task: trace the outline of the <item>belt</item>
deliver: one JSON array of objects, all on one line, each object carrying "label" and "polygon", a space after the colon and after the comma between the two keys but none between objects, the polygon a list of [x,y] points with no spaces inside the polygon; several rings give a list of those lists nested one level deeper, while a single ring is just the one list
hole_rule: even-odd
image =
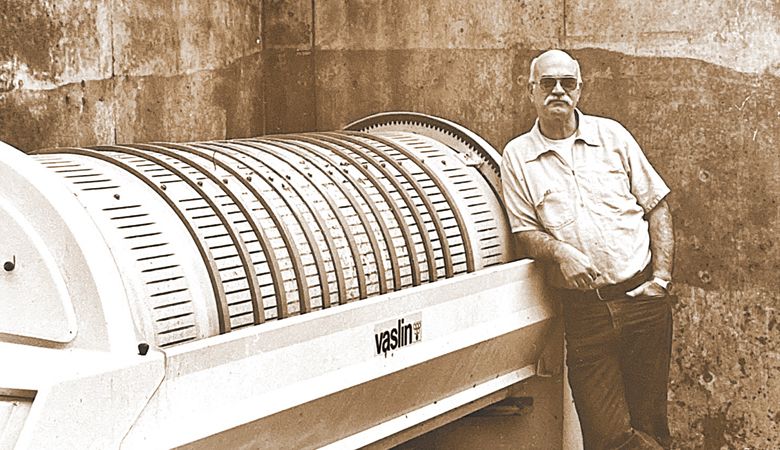
[{"label": "belt", "polygon": [[605,301],[625,297],[625,293],[637,287],[652,277],[652,270],[650,264],[641,271],[641,272],[627,280],[616,284],[608,285],[595,289],[590,290],[562,289],[560,290],[564,297],[562,298],[567,298],[579,300],[594,300]]}]

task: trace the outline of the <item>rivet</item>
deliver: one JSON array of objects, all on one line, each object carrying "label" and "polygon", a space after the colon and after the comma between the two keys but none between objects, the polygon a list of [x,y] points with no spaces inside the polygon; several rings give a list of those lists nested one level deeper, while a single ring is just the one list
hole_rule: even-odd
[{"label": "rivet", "polygon": [[248,176],[246,177],[247,181],[251,182],[252,180],[251,174],[250,176]]},{"label": "rivet", "polygon": [[117,200],[121,199],[120,198],[120,194],[117,193],[112,196]]},{"label": "rivet", "polygon": [[698,178],[703,182],[707,182],[710,180],[711,176],[709,172],[707,170],[701,169],[698,174]]},{"label": "rivet", "polygon": [[12,261],[6,261],[3,266],[4,270],[5,270],[8,272],[10,272],[14,270],[15,268],[15,256],[14,256]]},{"label": "rivet", "polygon": [[165,191],[167,188],[168,187],[164,184],[161,185],[161,190]]},{"label": "rivet", "polygon": [[138,349],[139,355],[143,356],[147,354],[150,346],[148,345],[150,344],[144,343],[143,342],[138,344]]}]

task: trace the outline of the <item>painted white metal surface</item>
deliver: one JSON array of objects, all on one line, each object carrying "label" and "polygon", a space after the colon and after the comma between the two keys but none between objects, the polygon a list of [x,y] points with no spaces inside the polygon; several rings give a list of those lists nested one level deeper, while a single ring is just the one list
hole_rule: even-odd
[{"label": "painted white metal surface", "polygon": [[[545,292],[539,271],[530,261],[519,261],[440,282],[194,342],[142,356],[121,352],[45,349],[16,344],[0,343],[0,360],[23,362],[0,372],[0,391],[37,393],[15,448],[167,448],[191,444],[195,447],[208,447],[211,441],[199,441],[229,432],[229,442],[257,448],[278,448],[276,444],[302,442],[304,447],[336,443],[343,448],[372,442],[532,375],[534,366],[555,311]],[[346,414],[352,420],[329,424],[330,433],[301,440],[299,430],[262,429],[264,418],[272,421],[280,414],[295,414],[296,409],[327,418]],[[417,317],[421,322],[422,339],[387,353],[376,350],[377,325],[405,317]],[[390,390],[400,401],[384,403],[378,407],[369,402],[349,400],[362,390],[380,398]],[[326,402],[327,409],[316,410],[316,402],[341,397],[342,412]],[[424,393],[434,391],[430,383],[447,387],[431,397],[418,396],[421,385]]]},{"label": "painted white metal surface", "polygon": [[[179,446],[266,418],[357,386],[368,386],[371,382],[425,363],[435,364],[439,357],[511,335],[518,330],[548,323],[554,316],[553,307],[545,294],[540,274],[530,261],[521,261],[339,307],[179,346],[166,351],[168,355],[165,380],[124,441],[125,448]],[[398,349],[385,356],[376,354],[375,324],[407,317],[411,313],[421,314],[423,337],[421,341]],[[522,359],[515,361],[509,373],[535,362],[543,346],[544,329],[540,329],[526,345],[531,351]],[[351,410],[352,426],[369,428],[358,419],[369,414],[374,405],[365,404],[366,411]],[[445,371],[467,371],[489,362],[463,361]],[[490,373],[487,379],[478,379],[459,387],[461,391],[474,389],[501,374]],[[409,411],[395,409],[393,404],[382,404],[386,417],[393,418]],[[406,389],[414,391],[414,380],[408,380],[409,386],[383,386],[379,389],[396,389],[400,397]],[[506,348],[506,356],[513,355],[516,349]],[[508,339],[507,344],[521,345],[516,340]],[[255,442],[253,448],[266,447],[260,442]],[[289,437],[279,434],[276,443]],[[333,435],[324,439],[337,440],[341,436]],[[381,439],[383,433],[378,433],[372,439]],[[335,412],[321,411],[327,417]]]},{"label": "painted white metal surface", "polygon": [[323,450],[352,449],[361,448],[441,415],[512,385],[522,381],[535,375],[534,366],[526,366],[483,383],[470,389],[462,391],[438,401],[392,419],[323,447]]},{"label": "painted white metal surface", "polygon": [[63,183],[21,152],[0,141],[0,179],[4,180],[0,193],[0,225],[8,226],[0,235],[0,265],[15,256],[16,267],[10,272],[0,267],[0,339],[12,342],[32,342],[37,345],[50,346],[67,342],[73,347],[106,350],[117,347],[133,350],[137,342],[128,306],[126,293],[112,256],[91,218]]},{"label": "painted white metal surface", "polygon": [[156,351],[144,356],[100,351],[46,349],[14,344],[0,344],[0,360],[23,362],[3,370],[0,376],[0,387],[36,392],[35,397],[15,445],[15,449],[117,448],[123,437],[162,379],[164,372],[164,356]]}]

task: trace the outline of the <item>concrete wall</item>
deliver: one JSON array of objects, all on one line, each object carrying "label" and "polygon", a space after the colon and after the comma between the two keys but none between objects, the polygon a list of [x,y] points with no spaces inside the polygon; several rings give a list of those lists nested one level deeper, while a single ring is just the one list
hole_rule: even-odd
[{"label": "concrete wall", "polygon": [[680,448],[780,448],[780,366],[778,308],[780,161],[780,98],[780,4],[772,0],[742,0],[637,2],[630,0],[433,0],[429,1],[231,0],[161,2],[150,0],[0,0],[0,139],[22,148],[168,139],[175,140],[234,137],[276,132],[336,128],[372,112],[404,108],[443,116],[467,125],[499,148],[532,125],[533,112],[524,95],[529,59],[541,50],[557,46],[569,49],[581,60],[586,84],[581,106],[585,112],[615,117],[630,129],[674,192],[670,200],[676,222],[678,249],[674,266],[678,293],[670,409],[673,433]]},{"label": "concrete wall", "polygon": [[206,3],[195,0],[175,0],[168,2],[149,0],[122,1],[118,0],[0,0],[0,139],[24,149],[61,145],[80,145],[157,140],[181,140],[262,134],[264,124],[263,63],[261,56],[261,5],[259,1],[227,0]]}]

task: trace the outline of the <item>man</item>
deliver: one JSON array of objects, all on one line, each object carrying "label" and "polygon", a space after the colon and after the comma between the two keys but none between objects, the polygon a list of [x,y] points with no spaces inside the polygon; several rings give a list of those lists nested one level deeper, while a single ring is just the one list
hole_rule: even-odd
[{"label": "man", "polygon": [[582,87],[579,64],[563,51],[551,49],[532,61],[528,89],[538,117],[532,130],[508,143],[503,153],[502,174],[503,193],[512,230],[528,255],[544,263],[549,282],[560,292],[566,336],[569,377],[586,449],[620,449],[669,448],[670,442],[666,408],[671,342],[671,311],[668,291],[671,278],[674,242],[671,217],[665,198],[670,190],[650,164],[631,134],[616,121],[584,114],[576,109]]}]

